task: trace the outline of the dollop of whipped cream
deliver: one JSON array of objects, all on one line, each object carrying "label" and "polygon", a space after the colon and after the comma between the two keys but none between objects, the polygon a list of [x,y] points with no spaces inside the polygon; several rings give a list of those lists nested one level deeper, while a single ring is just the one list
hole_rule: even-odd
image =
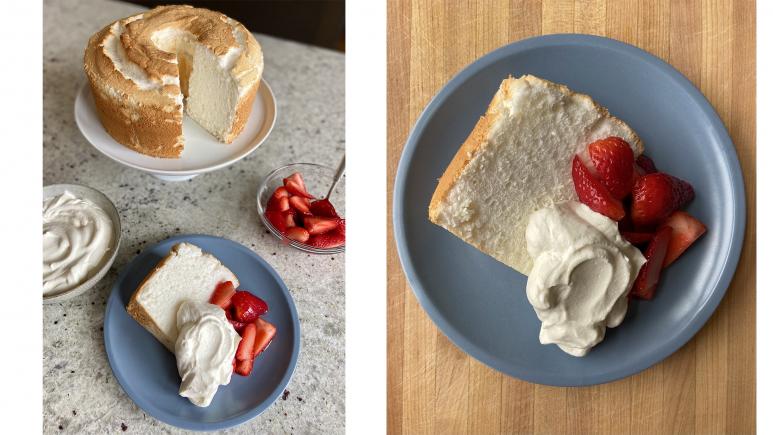
[{"label": "dollop of whipped cream", "polygon": [[45,199],[43,203],[43,295],[52,295],[69,290],[79,285],[92,275],[93,270],[99,266],[106,253],[110,250],[112,242],[112,222],[106,212],[91,202],[77,197],[66,190],[63,194]]},{"label": "dollop of whipped cream", "polygon": [[181,303],[177,313],[178,336],[175,345],[178,372],[182,380],[179,391],[180,396],[187,397],[195,406],[208,407],[220,385],[227,385],[230,381],[233,368],[232,364],[240,339],[238,334],[227,320],[224,310],[217,306],[204,302],[196,302],[188,300]]},{"label": "dollop of whipped cream", "polygon": [[526,290],[528,299],[542,323],[539,338],[542,344],[556,343],[564,352],[574,356],[584,356],[594,346],[604,339],[606,328],[615,327],[621,323],[627,311],[627,297],[640,269],[646,261],[640,251],[621,237],[616,222],[576,201],[569,201],[539,210],[530,215],[526,231],[527,249],[535,264],[529,275]]}]

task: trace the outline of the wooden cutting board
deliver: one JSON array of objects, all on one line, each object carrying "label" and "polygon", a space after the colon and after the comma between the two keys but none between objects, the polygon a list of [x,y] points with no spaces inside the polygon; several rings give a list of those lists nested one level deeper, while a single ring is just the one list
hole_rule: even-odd
[{"label": "wooden cutting board", "polygon": [[[657,1],[577,0],[450,1],[398,0],[388,2],[388,227],[388,430],[389,434],[514,433],[754,433],[755,427],[755,195],[755,3],[751,1]],[[609,384],[584,388],[560,388],[535,385],[502,375],[467,356],[440,333],[415,299],[400,267],[391,225],[392,188],[398,160],[410,129],[432,96],[460,69],[497,47],[531,36],[553,33],[586,33],[611,37],[637,46],[669,62],[691,80],[710,101],[729,130],[739,156],[745,180],[748,213],[745,242],[737,271],[725,298],[709,322],[686,346],[663,362],[635,376]]]}]

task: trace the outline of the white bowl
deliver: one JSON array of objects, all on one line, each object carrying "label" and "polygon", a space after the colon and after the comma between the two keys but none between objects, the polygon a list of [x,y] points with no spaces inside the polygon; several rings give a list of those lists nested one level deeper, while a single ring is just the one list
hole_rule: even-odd
[{"label": "white bowl", "polygon": [[100,281],[110,268],[114,261],[121,241],[121,228],[120,217],[114,205],[108,197],[101,192],[88,186],[73,184],[57,184],[43,187],[43,199],[58,195],[68,191],[77,197],[90,201],[106,212],[112,222],[112,239],[109,248],[98,267],[91,271],[91,275],[81,284],[69,290],[48,296],[43,295],[43,303],[47,304],[64,301],[80,295],[90,289]]},{"label": "white bowl", "polygon": [[115,141],[107,132],[99,119],[88,82],[83,83],[76,97],[74,109],[76,122],[83,135],[95,148],[108,157],[123,165],[149,173],[165,181],[183,181],[194,177],[199,174],[227,167],[249,155],[263,143],[273,128],[276,118],[276,102],[272,91],[266,80],[261,80],[251,113],[243,130],[231,144],[222,143],[186,115],[183,119],[183,134],[185,138],[185,146],[180,158],[175,159],[151,157],[137,152]]}]

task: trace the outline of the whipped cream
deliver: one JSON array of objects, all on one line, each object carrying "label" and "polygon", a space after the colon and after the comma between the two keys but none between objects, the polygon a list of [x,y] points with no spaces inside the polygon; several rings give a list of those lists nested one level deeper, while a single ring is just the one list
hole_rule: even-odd
[{"label": "whipped cream", "polygon": [[45,199],[43,205],[43,295],[52,295],[69,290],[81,284],[93,275],[112,245],[112,222],[106,212],[88,200],[79,198],[66,190],[63,194]]},{"label": "whipped cream", "polygon": [[622,238],[614,221],[592,210],[584,204],[574,201],[569,201],[539,210],[530,215],[526,231],[527,249],[535,264],[529,275],[526,290],[528,299],[542,323],[539,339],[542,344],[556,343],[564,352],[574,356],[584,356],[594,346],[603,340],[607,327],[616,327],[624,318],[628,307],[627,297],[640,269],[646,260],[639,250]]},{"label": "whipped cream", "polygon": [[182,302],[177,312],[178,335],[175,345],[178,372],[182,380],[179,391],[180,396],[186,397],[196,406],[205,407],[210,404],[219,386],[229,384],[233,370],[232,363],[241,338],[226,318],[225,313],[220,307],[204,302],[186,301]]}]

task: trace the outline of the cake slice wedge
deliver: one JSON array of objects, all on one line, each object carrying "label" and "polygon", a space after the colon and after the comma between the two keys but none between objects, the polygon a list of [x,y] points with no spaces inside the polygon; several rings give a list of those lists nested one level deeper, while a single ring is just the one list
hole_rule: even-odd
[{"label": "cake slice wedge", "polygon": [[126,308],[128,313],[166,347],[173,353],[178,332],[176,322],[178,308],[183,301],[190,300],[197,302],[209,300],[218,283],[230,280],[236,288],[239,284],[237,276],[212,255],[203,251],[196,245],[183,242],[173,246],[167,256],[161,260],[137,288]]},{"label": "cake slice wedge", "polygon": [[529,215],[536,210],[569,200],[577,200],[571,176],[571,162],[576,153],[587,160],[587,145],[593,141],[611,136],[621,137],[632,147],[635,157],[643,153],[643,144],[633,129],[584,94],[575,93],[565,86],[530,75],[515,79],[510,77],[503,81],[485,113],[456,154],[441,177],[429,205],[429,219],[478,249],[525,275],[532,269],[532,260],[526,249],[525,231]]}]

